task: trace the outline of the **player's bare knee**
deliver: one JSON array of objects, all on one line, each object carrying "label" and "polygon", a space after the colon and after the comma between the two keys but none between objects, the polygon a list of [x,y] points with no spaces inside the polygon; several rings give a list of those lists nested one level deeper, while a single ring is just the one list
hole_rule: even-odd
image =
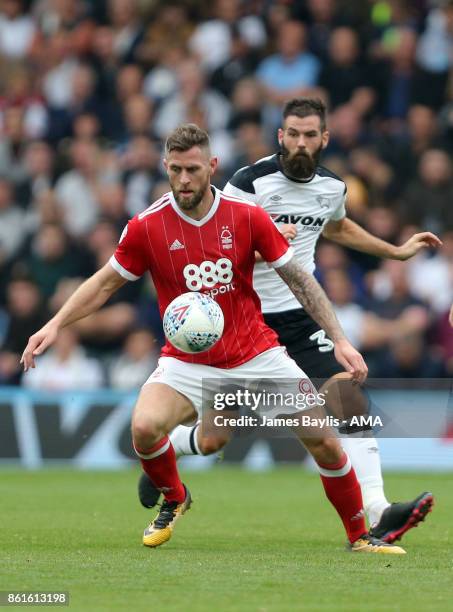
[{"label": "player's bare knee", "polygon": [[167,433],[158,422],[149,417],[149,415],[138,416],[132,420],[132,436],[134,444],[137,448],[144,449],[148,449],[155,444]]},{"label": "player's bare knee", "polygon": [[209,436],[205,436],[207,437],[202,437],[197,440],[199,449],[202,455],[210,455],[215,453],[221,449],[225,445],[226,441],[220,437]]},{"label": "player's bare knee", "polygon": [[325,464],[334,463],[340,461],[343,455],[343,451],[339,441],[335,436],[327,436],[322,438],[314,439],[304,442],[307,448],[317,462]]}]

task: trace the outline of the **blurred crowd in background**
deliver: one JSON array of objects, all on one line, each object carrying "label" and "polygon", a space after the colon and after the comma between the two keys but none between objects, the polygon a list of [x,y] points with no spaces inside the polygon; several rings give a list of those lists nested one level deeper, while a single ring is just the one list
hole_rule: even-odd
[{"label": "blurred crowd in background", "polygon": [[375,235],[398,245],[419,229],[437,232],[444,242],[441,251],[421,254],[409,262],[381,261],[321,240],[317,253],[317,272],[350,338],[367,357],[371,377],[439,377],[453,375],[453,335],[446,318],[453,294],[453,1],[433,0],[0,0],[0,383],[48,389],[140,386],[155,365],[162,340],[162,329],[151,282],[146,278],[125,285],[102,310],[62,332],[55,346],[40,358],[38,368],[22,376],[19,359],[29,336],[48,320],[80,283],[108,260],[128,219],[169,190],[162,164],[162,145],[167,133],[183,121],[195,122],[209,131],[214,152],[221,160],[214,183],[221,188],[237,169],[276,151],[281,106],[294,96],[320,96],[328,103],[331,140],[322,162],[348,183],[348,215]]}]

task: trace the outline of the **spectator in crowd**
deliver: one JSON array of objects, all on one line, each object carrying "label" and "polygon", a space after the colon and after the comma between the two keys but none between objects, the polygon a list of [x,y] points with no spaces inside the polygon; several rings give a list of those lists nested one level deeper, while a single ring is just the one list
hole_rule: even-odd
[{"label": "spectator in crowd", "polygon": [[189,58],[180,64],[178,68],[178,91],[161,105],[155,120],[155,128],[157,135],[161,138],[165,138],[168,133],[178,125],[187,121],[189,110],[197,104],[202,110],[206,119],[206,127],[211,134],[217,130],[227,127],[230,111],[230,103],[218,92],[206,87],[205,77],[195,59]]},{"label": "spectator in crowd", "polygon": [[[80,338],[83,345],[89,347],[98,355],[105,355],[120,348],[124,340],[133,328],[137,319],[136,307],[124,299],[124,292],[113,302],[109,302],[99,311],[85,320],[77,322],[74,326]],[[81,283],[83,279],[74,279],[64,278],[58,285],[56,290],[49,303],[52,311],[56,311]],[[108,252],[102,252],[104,259],[108,257]],[[138,303],[135,294],[132,303]]]},{"label": "spectator in crowd", "polygon": [[261,48],[266,42],[266,32],[262,22],[259,18],[253,15],[240,16],[240,0],[214,0],[214,18],[206,20],[197,26],[189,42],[191,49],[200,59],[204,68],[210,73],[228,63],[232,56],[233,47],[235,43],[234,38],[238,38],[249,48]]},{"label": "spectator in crowd", "polygon": [[72,96],[72,83],[75,71],[78,65],[78,60],[73,48],[70,33],[64,30],[57,30],[46,41],[41,60],[43,73],[42,78],[43,82],[42,86],[42,90],[46,103],[49,108],[54,110],[63,109],[69,104]]},{"label": "spectator in crowd", "polygon": [[24,110],[19,106],[8,106],[3,113],[3,138],[0,139],[0,174],[7,177],[16,184],[24,180],[26,174],[26,170],[24,166],[23,158],[25,147],[25,143],[27,136],[25,132],[24,121]]},{"label": "spectator in crowd", "polygon": [[345,27],[340,27],[333,30],[329,41],[328,58],[321,71],[318,84],[325,89],[330,100],[330,105],[332,110],[344,104],[349,103],[362,115],[366,115],[371,110],[376,98],[375,92],[370,85],[370,69],[363,60],[361,56],[360,43],[357,33],[351,28]]},{"label": "spectator in crowd", "polygon": [[127,99],[124,105],[124,112],[125,132],[124,137],[121,143],[122,146],[127,146],[131,139],[137,136],[143,136],[152,137],[152,131],[153,107],[149,98],[141,94],[136,94]]},{"label": "spectator in crowd", "polygon": [[263,121],[262,110],[262,89],[259,83],[255,78],[249,77],[245,77],[236,83],[232,93],[232,99],[233,105],[231,117],[227,127],[233,132],[243,120],[244,117],[250,118],[253,117],[257,119],[261,125]]},{"label": "spectator in crowd", "polygon": [[61,1],[47,0],[38,0],[33,5],[33,12],[41,34],[45,38],[50,36],[58,30],[62,30],[70,34],[71,46],[78,55],[84,55],[89,53],[91,47],[95,25],[94,21],[92,17],[90,3],[77,0],[65,0]]},{"label": "spectator in crowd", "polygon": [[427,149],[434,148],[445,149],[446,141],[440,130],[440,125],[436,115],[429,107],[417,104],[413,104],[409,109],[403,129],[392,133],[385,131],[377,138],[377,147],[381,160],[385,159],[392,167],[398,178],[398,194],[402,196],[408,184],[417,174],[420,157]]},{"label": "spectator in crowd", "polygon": [[[447,371],[449,376],[453,376],[453,305],[448,308],[436,322],[431,340],[432,347],[435,349],[445,365]],[[453,304],[453,299],[451,303]]]},{"label": "spectator in crowd", "polygon": [[324,63],[328,57],[329,42],[331,37],[332,31],[339,21],[338,11],[338,2],[335,0],[307,0],[307,15],[310,26],[308,33],[308,46],[311,52],[321,59]]},{"label": "spectator in crowd", "polygon": [[351,103],[340,105],[331,116],[330,123],[330,129],[331,137],[328,150],[329,154],[334,154],[346,157],[350,155],[357,147],[365,145],[367,140],[366,131],[361,112],[356,108]]},{"label": "spectator in crowd", "polygon": [[351,284],[352,298],[354,302],[361,302],[365,294],[364,273],[363,268],[354,263],[350,256],[352,251],[348,252],[337,243],[321,238],[316,253],[316,268],[315,275],[321,284],[325,284],[325,279],[327,274],[332,271],[341,270],[347,274]]},{"label": "spectator in crowd", "polygon": [[21,272],[17,277],[13,277],[7,287],[6,307],[8,315],[6,333],[3,343],[0,347],[0,380],[2,384],[18,384],[21,378],[21,370],[19,362],[24,343],[36,327],[36,325],[42,325],[49,318],[49,313],[39,289],[35,282]]},{"label": "spectator in crowd", "polygon": [[256,75],[263,87],[265,99],[269,106],[267,123],[272,130],[279,125],[281,106],[289,99],[311,94],[318,82],[321,65],[318,59],[307,50],[306,29],[302,23],[297,21],[286,21],[279,26],[277,41],[277,53],[263,60],[257,68]]},{"label": "spectator in crowd", "polygon": [[225,97],[230,98],[236,84],[240,79],[245,78],[249,75],[254,73],[258,63],[258,55],[249,46],[239,30],[233,30],[231,34],[231,48],[229,58],[216,69],[212,74],[210,78],[210,85],[224,95]]},{"label": "spectator in crowd", "polygon": [[453,230],[441,234],[442,245],[438,252],[431,256],[424,254],[408,262],[408,273],[409,282],[412,294],[419,299],[430,306],[432,312],[439,316],[444,314],[448,309],[453,299]]},{"label": "spectator in crowd", "polygon": [[88,357],[84,349],[79,343],[77,333],[73,327],[67,327],[62,331],[54,345],[42,358],[39,368],[31,369],[23,375],[23,386],[30,389],[53,391],[75,390],[80,391],[100,388],[104,381],[103,371],[97,360]]},{"label": "spectator in crowd", "polygon": [[[391,208],[380,206],[373,206],[364,212],[361,219],[361,224],[373,235],[381,239],[394,244],[401,244],[404,242],[400,236],[399,220],[395,211]],[[349,248],[347,252],[349,259],[357,265],[361,271],[361,274],[366,276],[368,272],[380,269],[382,265],[382,260],[366,253],[359,253]],[[413,227],[407,238],[415,232]],[[352,198],[348,198],[348,209],[349,207],[349,201],[353,202]],[[359,214],[363,212],[360,208]]]},{"label": "spectator in crowd", "polygon": [[98,117],[94,114],[88,111],[84,111],[74,117],[71,128],[74,140],[90,142],[101,142],[101,123]]},{"label": "spectator in crowd", "polygon": [[374,147],[366,146],[358,146],[351,151],[349,158],[351,169],[355,175],[361,180],[366,187],[369,200],[372,205],[377,206],[381,205],[385,202],[393,200],[398,194],[397,178],[391,165],[381,158]]},{"label": "spectator in crowd", "polygon": [[64,216],[64,227],[72,237],[80,237],[92,228],[99,216],[99,206],[97,194],[97,189],[101,183],[109,180],[109,171],[102,163],[102,153],[95,142],[74,141],[71,147],[71,160],[74,167],[59,178],[55,186],[56,195]]},{"label": "spectator in crowd", "polygon": [[123,350],[110,365],[108,373],[110,385],[114,388],[119,389],[137,389],[142,386],[149,376],[149,372],[155,369],[160,352],[160,349],[153,334],[146,329],[135,329],[127,337],[124,343]]},{"label": "spectator in crowd", "polygon": [[187,55],[187,48],[177,39],[176,41],[168,42],[159,49],[159,62],[148,73],[144,81],[144,92],[154,103],[159,104],[170,97],[177,93],[178,85],[178,67]]},{"label": "spectator in crowd", "polygon": [[[13,134],[18,134],[22,138],[41,138],[46,134],[48,119],[48,113],[40,90],[38,77],[26,63],[9,63],[4,64],[1,71],[4,82],[4,88],[0,96],[0,120],[4,127],[5,135],[12,144],[19,139]],[[12,109],[19,111],[16,116],[20,121],[15,121],[16,131],[13,124],[6,126],[7,112]],[[10,169],[14,171],[14,167]]]},{"label": "spectator in crowd", "polygon": [[26,231],[24,223],[24,214],[22,210],[13,200],[13,188],[11,182],[6,178],[0,178],[0,270],[4,269],[18,254],[24,242],[26,235]]},{"label": "spectator in crowd", "polygon": [[395,318],[386,318],[366,309],[353,301],[354,297],[353,286],[346,272],[341,269],[333,269],[326,273],[324,282],[327,295],[334,305],[336,314],[345,332],[349,333],[355,345],[365,352],[386,347],[395,335],[403,330],[410,332],[417,330],[424,322],[419,320],[418,314],[408,311]]},{"label": "spectator in crowd", "polygon": [[72,135],[72,128],[75,118],[82,113],[91,113],[97,117],[100,122],[102,120],[104,109],[102,104],[96,94],[96,74],[92,67],[86,64],[78,64],[73,70],[70,88],[70,96],[63,108],[59,108],[51,109],[49,116],[49,123],[47,136],[53,143]]},{"label": "spectator in crowd", "polygon": [[98,79],[98,91],[103,99],[114,96],[117,71],[119,66],[114,47],[114,36],[113,29],[107,25],[101,25],[96,27],[93,33],[91,50],[93,66],[96,71]]},{"label": "spectator in crowd", "polygon": [[89,272],[84,264],[84,258],[77,247],[69,239],[61,225],[54,223],[41,225],[32,242],[30,254],[27,260],[27,267],[32,278],[39,287],[44,298],[48,299],[53,295],[60,280],[64,278],[73,278],[81,276]]},{"label": "spectator in crowd", "polygon": [[398,28],[395,34],[395,45],[388,50],[388,54],[380,66],[376,65],[371,67],[378,71],[379,95],[383,116],[391,122],[388,128],[391,132],[400,132],[403,126],[411,104],[414,100],[414,81],[416,69],[415,60],[415,55],[417,40],[417,33],[411,28]]},{"label": "spectator in crowd", "polygon": [[425,304],[411,293],[409,275],[408,263],[395,260],[385,260],[381,268],[373,273],[370,284],[371,286],[371,297],[367,304],[368,308],[374,312],[380,317],[388,319],[395,319],[405,314],[413,318],[414,321],[418,321],[422,332],[427,331],[430,321],[430,314],[428,309]]},{"label": "spectator in crowd", "polygon": [[427,149],[421,156],[419,164],[419,176],[410,182],[401,203],[401,212],[403,219],[406,223],[411,223],[430,231],[438,232],[443,228],[453,228],[453,210],[451,205],[453,196],[453,182],[452,163],[450,157],[445,151],[437,149]]},{"label": "spectator in crowd", "polygon": [[259,120],[259,116],[253,113],[248,114],[244,113],[241,117],[237,116],[235,120],[236,126],[235,135],[236,139],[234,155],[230,168],[225,174],[231,176],[241,167],[253,164],[260,159],[272,154],[272,150],[266,140],[263,128]]},{"label": "spectator in crowd", "polygon": [[143,81],[144,77],[142,69],[137,64],[127,64],[118,68],[116,74],[116,85],[115,92],[118,102],[123,104],[133,97],[141,94],[143,89]]},{"label": "spectator in crowd", "polygon": [[[128,64],[120,67],[115,64],[111,67],[102,63],[97,69],[98,79],[98,91],[102,91],[102,115],[99,119],[103,135],[110,141],[122,143],[128,139],[131,126],[126,122],[134,121],[130,116],[137,112],[137,123],[141,125],[145,120],[146,126],[141,128],[142,132],[151,130],[151,114],[152,108],[148,100],[142,95],[143,83],[143,72],[139,66],[134,64]],[[104,74],[106,70],[112,73]]]},{"label": "spectator in crowd", "polygon": [[126,64],[136,62],[138,50],[143,40],[144,31],[139,14],[138,0],[108,0],[108,11],[113,33],[113,46],[115,54],[119,62]]},{"label": "spectator in crowd", "polygon": [[25,151],[23,160],[24,166],[24,178],[16,187],[16,197],[18,202],[22,208],[27,209],[33,206],[33,203],[42,193],[47,192],[53,188],[55,181],[54,153],[46,141],[32,141],[27,146]]},{"label": "spectator in crowd", "polygon": [[[189,8],[186,3],[178,2],[178,0],[171,0],[157,6],[145,31],[144,38],[139,50],[138,55],[142,64],[153,67],[158,71],[160,66],[166,70],[177,65],[183,59],[193,32],[194,26],[189,16]],[[177,49],[176,62],[173,53],[173,49]],[[154,93],[160,98],[157,86]],[[170,91],[166,90],[163,97],[169,95]],[[151,93],[147,89],[147,94]]]},{"label": "spectator in crowd", "polygon": [[441,359],[440,359],[430,351],[426,351],[423,335],[419,333],[405,334],[400,333],[393,337],[390,344],[390,350],[386,352],[380,361],[376,374],[377,377],[391,378],[441,378],[447,375],[445,366]]},{"label": "spectator in crowd", "polygon": [[125,186],[126,192],[126,208],[129,218],[140,212],[141,212],[152,202],[151,195],[153,189],[156,184],[163,179],[162,173],[159,166],[160,158],[160,152],[158,148],[157,143],[145,135],[139,135],[134,137],[130,140],[124,153],[120,159],[120,163],[122,174],[122,180]]},{"label": "spectator in crowd", "polygon": [[23,0],[4,0],[1,5],[0,18],[0,51],[1,55],[11,59],[24,58],[30,50],[36,34],[36,25],[30,15],[26,13]]},{"label": "spectator in crowd", "polygon": [[419,67],[418,84],[418,101],[437,110],[441,108],[445,97],[449,72],[452,66],[453,48],[453,4],[452,0],[448,0],[442,4],[436,3],[431,9],[427,17],[425,30],[420,36],[417,47],[417,62]]},{"label": "spectator in crowd", "polygon": [[129,216],[126,209],[125,192],[123,185],[119,182],[112,182],[99,186],[98,191],[98,197],[100,213],[103,218],[111,222],[115,227],[119,235],[127,223]]}]

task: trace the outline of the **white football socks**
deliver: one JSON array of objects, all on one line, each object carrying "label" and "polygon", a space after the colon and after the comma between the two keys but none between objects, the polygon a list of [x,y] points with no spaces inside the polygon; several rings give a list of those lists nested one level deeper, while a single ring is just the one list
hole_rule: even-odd
[{"label": "white football socks", "polygon": [[170,433],[169,437],[175,451],[176,457],[177,458],[188,455],[201,455],[197,440],[197,431],[199,424],[198,422],[195,426],[191,426],[179,425]]},{"label": "white football socks", "polygon": [[358,480],[361,486],[364,508],[367,515],[370,526],[373,526],[378,523],[384,510],[390,505],[384,494],[384,490],[379,449],[377,441],[370,432],[362,432],[341,437],[341,443],[344,449],[350,458]]},{"label": "white football socks", "polygon": [[[382,513],[390,504],[385,497],[378,444],[376,439],[366,432],[362,432],[341,437],[341,442],[344,449],[350,459],[361,487],[365,512],[371,527],[380,521]],[[197,439],[197,431],[199,423],[194,426],[188,426],[181,425],[175,428],[169,436],[177,457],[189,455],[201,455]]]}]

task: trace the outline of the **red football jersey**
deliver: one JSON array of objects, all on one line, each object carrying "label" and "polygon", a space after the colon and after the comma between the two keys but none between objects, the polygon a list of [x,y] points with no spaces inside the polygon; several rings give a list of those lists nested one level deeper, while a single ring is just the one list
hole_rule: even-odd
[{"label": "red football jersey", "polygon": [[175,348],[167,341],[162,351],[164,356],[172,356],[184,361],[228,368],[238,366],[266,350],[278,346],[277,335],[264,323],[259,298],[253,288],[253,272],[256,250],[275,268],[283,265],[293,257],[292,250],[267,213],[257,205],[225,194],[213,188],[215,196],[212,207],[204,218],[195,221],[179,208],[171,191],[166,194],[141,213],[128,222],[115,253],[109,261],[114,269],[126,279],[135,281],[149,269],[156,289],[161,317],[170,302],[180,294],[190,291],[199,291],[209,295],[218,302],[222,309],[225,323],[223,336],[210,350],[197,354],[187,354]]}]

